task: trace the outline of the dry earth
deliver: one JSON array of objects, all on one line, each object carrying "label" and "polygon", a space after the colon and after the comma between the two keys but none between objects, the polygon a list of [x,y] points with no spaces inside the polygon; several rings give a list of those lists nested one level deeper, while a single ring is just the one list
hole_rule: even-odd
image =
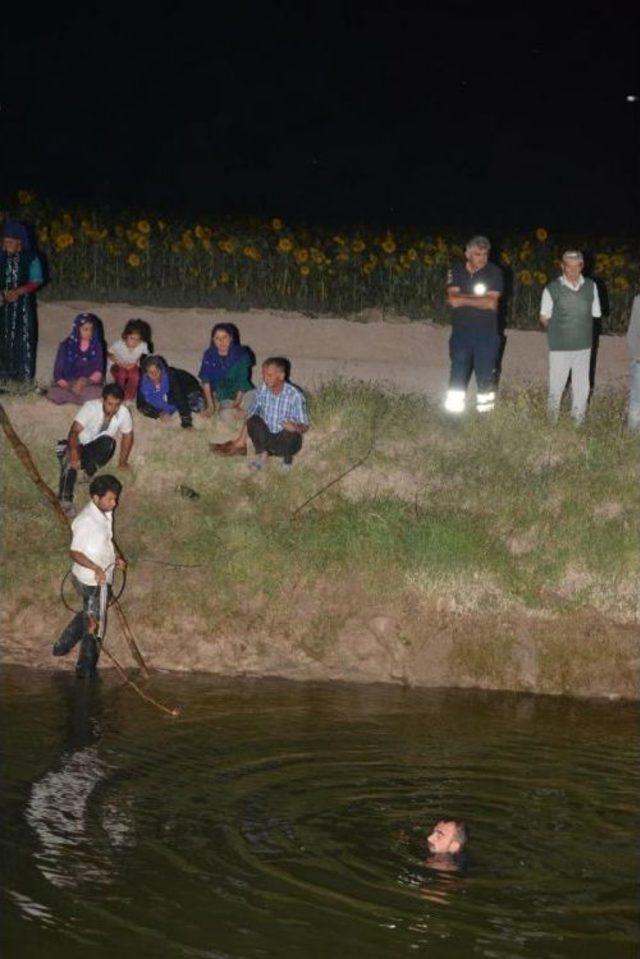
[{"label": "dry earth", "polygon": [[[235,323],[241,332],[242,340],[254,349],[259,363],[270,354],[287,356],[293,364],[292,378],[302,386],[312,388],[322,381],[336,376],[373,381],[394,386],[401,391],[442,395],[447,383],[449,329],[430,322],[409,322],[397,317],[383,322],[381,312],[371,310],[361,317],[368,322],[355,322],[340,318],[311,318],[294,313],[252,310],[245,313],[231,313],[219,310],[146,308],[120,304],[94,304],[81,301],[41,303],[39,308],[40,330],[37,377],[45,385],[49,379],[58,342],[68,334],[74,315],[82,311],[94,312],[102,319],[109,344],[118,336],[127,320],[139,316],[152,324],[155,349],[173,365],[197,372],[202,352],[208,346],[211,327],[215,322],[226,321]],[[507,389],[545,384],[547,369],[546,337],[537,331],[508,330],[504,357],[502,383]],[[625,338],[608,336],[601,338],[598,358],[597,387],[621,386],[625,378],[628,364]]]}]

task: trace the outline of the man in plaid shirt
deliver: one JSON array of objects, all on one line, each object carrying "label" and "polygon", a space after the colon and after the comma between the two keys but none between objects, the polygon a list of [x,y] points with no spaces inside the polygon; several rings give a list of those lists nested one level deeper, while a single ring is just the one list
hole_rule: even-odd
[{"label": "man in plaid shirt", "polygon": [[286,473],[291,468],[293,457],[302,447],[302,436],[308,429],[309,423],[305,399],[301,391],[287,381],[290,366],[288,360],[280,357],[270,357],[262,365],[263,386],[256,392],[248,408],[247,430],[255,449],[256,457],[249,466],[259,472],[265,465],[270,454],[283,459],[281,466]]}]

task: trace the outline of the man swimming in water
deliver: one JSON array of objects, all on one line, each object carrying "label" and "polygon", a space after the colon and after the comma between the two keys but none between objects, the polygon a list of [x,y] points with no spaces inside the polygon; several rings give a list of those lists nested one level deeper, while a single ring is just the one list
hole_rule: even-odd
[{"label": "man swimming in water", "polygon": [[462,820],[444,818],[436,823],[427,839],[429,854],[427,864],[436,868],[446,869],[447,865],[455,867],[459,865],[460,858],[468,839],[468,833],[466,825]]}]

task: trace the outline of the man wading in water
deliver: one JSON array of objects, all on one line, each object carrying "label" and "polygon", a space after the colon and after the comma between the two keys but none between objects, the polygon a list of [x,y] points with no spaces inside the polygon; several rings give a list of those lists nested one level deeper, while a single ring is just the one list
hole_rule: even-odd
[{"label": "man wading in water", "polygon": [[90,501],[73,521],[70,554],[73,561],[72,578],[75,589],[82,598],[83,610],[75,615],[53,647],[53,656],[64,656],[80,641],[80,648],[75,674],[80,678],[94,678],[100,650],[99,645],[105,630],[107,605],[115,567],[123,569],[127,566],[123,558],[117,557],[113,540],[113,512],[117,505],[122,486],[118,479],[111,475],[105,474],[94,479],[89,487]]}]

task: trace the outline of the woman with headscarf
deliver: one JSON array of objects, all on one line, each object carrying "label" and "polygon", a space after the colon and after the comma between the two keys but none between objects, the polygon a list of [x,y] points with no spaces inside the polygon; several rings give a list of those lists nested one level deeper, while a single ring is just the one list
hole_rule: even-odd
[{"label": "woman with headscarf", "polygon": [[169,366],[161,356],[151,355],[141,360],[142,373],[137,398],[137,408],[143,415],[168,421],[174,413],[178,412],[182,428],[189,428],[193,427],[192,412],[200,412],[206,407],[202,390],[196,378],[187,371]]},{"label": "woman with headscarf", "polygon": [[41,262],[31,247],[27,230],[23,224],[16,222],[7,222],[2,231],[2,245],[0,251],[0,380],[31,382],[35,374],[37,338],[37,322],[35,292],[44,280]]},{"label": "woman with headscarf", "polygon": [[69,403],[82,404],[89,400],[100,398],[102,394],[105,364],[100,320],[94,314],[82,313],[75,317],[70,335],[59,344],[54,367],[53,384],[46,394],[48,400],[58,405]]},{"label": "woman with headscarf", "polygon": [[238,425],[238,420],[244,420],[249,399],[253,392],[250,375],[253,358],[251,352],[247,347],[240,344],[238,328],[232,323],[217,323],[213,328],[211,334],[211,346],[203,353],[199,376],[203,388],[206,404],[204,415],[211,416],[217,408],[218,414],[222,422],[228,426]]}]

